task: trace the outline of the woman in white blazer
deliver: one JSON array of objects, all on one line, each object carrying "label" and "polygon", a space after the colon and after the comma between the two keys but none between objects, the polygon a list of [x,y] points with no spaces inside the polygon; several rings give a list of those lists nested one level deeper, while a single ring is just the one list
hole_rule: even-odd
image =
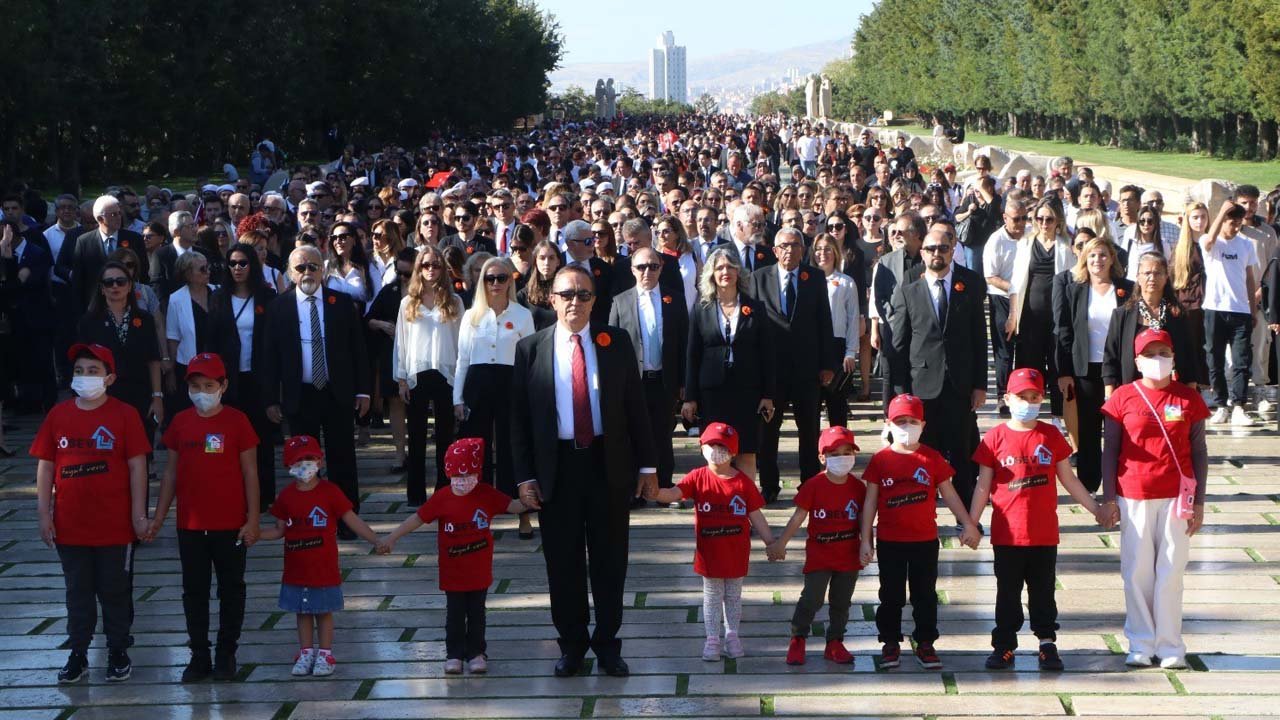
[{"label": "woman in white blazer", "polygon": [[169,388],[170,400],[169,417],[175,412],[191,405],[184,383],[186,368],[192,357],[205,350],[209,320],[208,311],[212,292],[216,287],[209,284],[210,270],[209,261],[203,253],[188,251],[178,257],[174,268],[177,275],[185,284],[170,295],[168,309],[165,320],[168,355],[175,362],[175,372],[171,377],[176,378],[175,386]]},{"label": "woman in white blazer", "polygon": [[815,238],[811,250],[813,264],[822,270],[825,275],[836,346],[842,350],[841,372],[836,381],[820,389],[826,405],[829,425],[847,426],[849,416],[847,398],[848,381],[843,381],[851,374],[857,372],[857,355],[863,327],[863,319],[860,311],[859,292],[853,278],[839,271],[836,264],[844,258],[841,242],[832,234],[822,233]]}]

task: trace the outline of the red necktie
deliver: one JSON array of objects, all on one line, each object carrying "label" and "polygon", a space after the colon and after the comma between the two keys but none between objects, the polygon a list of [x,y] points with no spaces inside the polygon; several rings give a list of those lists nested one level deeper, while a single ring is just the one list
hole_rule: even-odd
[{"label": "red necktie", "polygon": [[578,448],[588,448],[594,440],[594,427],[588,390],[585,355],[581,342],[581,336],[575,333],[572,337],[574,346],[571,364],[572,382],[572,395],[574,422],[574,438]]}]

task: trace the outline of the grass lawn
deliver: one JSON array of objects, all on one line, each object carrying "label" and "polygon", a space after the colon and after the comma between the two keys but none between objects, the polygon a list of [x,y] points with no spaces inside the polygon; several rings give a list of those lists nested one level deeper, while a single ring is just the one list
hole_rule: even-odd
[{"label": "grass lawn", "polygon": [[[984,145],[994,145],[1017,151],[1030,152],[1050,156],[1070,155],[1078,164],[1106,165],[1183,178],[1193,181],[1204,178],[1224,179],[1240,184],[1254,184],[1266,192],[1280,183],[1280,161],[1260,162],[1227,160],[1187,153],[1128,150],[1089,145],[966,132],[966,141]],[[930,137],[933,130],[917,126],[901,126],[902,131]]]}]

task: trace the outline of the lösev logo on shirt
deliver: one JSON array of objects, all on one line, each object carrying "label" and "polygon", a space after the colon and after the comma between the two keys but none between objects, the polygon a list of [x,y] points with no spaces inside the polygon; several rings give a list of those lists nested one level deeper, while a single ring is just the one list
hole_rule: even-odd
[{"label": "l\u00f6sev logo on shirt", "polygon": [[744,516],[747,514],[746,503],[740,496],[734,495],[726,505],[716,504],[704,501],[696,506],[696,510],[701,513],[726,513],[738,516]]},{"label": "l\u00f6sev logo on shirt", "polygon": [[[850,500],[843,510],[845,517],[849,520],[856,520],[858,516],[858,511],[859,507],[856,501]],[[825,508],[818,507],[811,510],[810,513],[811,518],[819,520],[824,520],[831,516]]]},{"label": "l\u00f6sev logo on shirt", "polygon": [[1036,447],[1032,455],[1028,456],[1021,456],[1009,455],[1000,460],[1002,467],[1012,467],[1016,465],[1053,465],[1052,454],[1045,446],[1041,444]]},{"label": "l\u00f6sev logo on shirt", "polygon": [[225,436],[220,433],[210,433],[205,436],[204,452],[208,454],[223,454],[225,447]]},{"label": "l\u00f6sev logo on shirt", "polygon": [[930,497],[930,493],[923,491],[916,491],[894,497],[887,500],[886,506],[890,508],[896,508],[904,505],[915,504],[927,501]]},{"label": "l\u00f6sev logo on shirt", "polygon": [[1038,475],[1034,476],[1011,480],[1007,485],[1010,491],[1017,491],[1022,489],[1043,486],[1048,484],[1049,480],[1047,475]]}]

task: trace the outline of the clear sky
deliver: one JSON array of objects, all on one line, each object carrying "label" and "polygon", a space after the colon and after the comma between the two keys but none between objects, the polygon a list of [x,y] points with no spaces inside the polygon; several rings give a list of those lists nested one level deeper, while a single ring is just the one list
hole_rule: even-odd
[{"label": "clear sky", "polygon": [[566,45],[562,64],[593,62],[631,62],[647,60],[647,49],[655,46],[657,37],[665,30],[673,31],[677,45],[687,46],[689,58],[706,57],[737,49],[756,48],[765,51],[781,50],[820,41],[851,35],[856,28],[859,16],[872,8],[873,0],[812,0],[795,4],[779,3],[774,0],[739,0],[732,2],[721,0],[534,0],[539,7],[554,14],[559,23]]}]

